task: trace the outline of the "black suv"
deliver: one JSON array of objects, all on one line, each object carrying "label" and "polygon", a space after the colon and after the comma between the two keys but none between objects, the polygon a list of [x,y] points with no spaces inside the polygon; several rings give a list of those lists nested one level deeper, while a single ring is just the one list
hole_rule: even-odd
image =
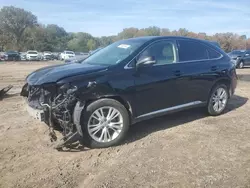
[{"label": "black suv", "polygon": [[250,65],[250,50],[235,50],[231,52],[228,55],[231,57],[235,64],[237,68],[244,68],[245,65]]},{"label": "black suv", "polygon": [[79,134],[84,144],[92,148],[108,147],[120,143],[125,136],[131,124],[154,117],[194,107],[205,106],[210,115],[218,115],[223,113],[229,98],[235,91],[237,80],[235,68],[228,55],[219,48],[209,42],[190,38],[176,37],[141,37],[118,41],[104,48],[90,56],[81,63],[65,64],[42,68],[30,74],[27,78],[27,84],[23,87],[21,95],[28,97],[28,110],[30,114],[43,121],[52,127],[58,124],[62,127],[66,141],[70,135]]},{"label": "black suv", "polygon": [[20,53],[16,51],[7,51],[4,55],[4,60],[9,61],[20,61],[21,59]]}]

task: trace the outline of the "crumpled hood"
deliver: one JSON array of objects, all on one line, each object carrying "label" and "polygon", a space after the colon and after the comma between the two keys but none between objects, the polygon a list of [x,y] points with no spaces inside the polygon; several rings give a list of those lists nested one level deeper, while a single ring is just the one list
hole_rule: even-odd
[{"label": "crumpled hood", "polygon": [[26,79],[29,85],[41,85],[45,83],[51,83],[56,82],[66,77],[74,76],[82,74],[86,74],[94,72],[101,71],[107,69],[107,67],[105,66],[97,65],[83,64],[75,63],[73,64],[67,64],[55,65],[42,68],[35,71],[28,75]]}]

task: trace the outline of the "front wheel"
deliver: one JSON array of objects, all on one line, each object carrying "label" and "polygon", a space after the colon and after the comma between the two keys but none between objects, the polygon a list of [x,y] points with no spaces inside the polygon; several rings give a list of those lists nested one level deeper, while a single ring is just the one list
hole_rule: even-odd
[{"label": "front wheel", "polygon": [[244,69],[244,63],[245,62],[241,61],[238,66],[238,68],[242,69],[243,67]]},{"label": "front wheel", "polygon": [[229,94],[227,86],[223,84],[220,84],[213,88],[213,89],[210,95],[207,108],[208,108],[208,113],[213,116],[216,116],[222,114],[225,109],[228,102]]},{"label": "front wheel", "polygon": [[129,117],[127,109],[123,105],[117,101],[112,99],[101,99],[94,102],[87,106],[84,112],[82,121],[81,119],[81,123],[83,134],[82,140],[85,145],[90,148],[103,148],[113,146],[118,144],[124,139],[129,128]]}]

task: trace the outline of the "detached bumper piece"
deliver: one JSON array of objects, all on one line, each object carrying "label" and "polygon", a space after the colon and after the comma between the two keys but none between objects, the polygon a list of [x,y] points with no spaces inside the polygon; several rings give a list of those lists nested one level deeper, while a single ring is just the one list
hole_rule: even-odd
[{"label": "detached bumper piece", "polygon": [[72,132],[70,133],[61,139],[54,148],[58,150],[58,151],[62,151],[65,146],[66,148],[68,146],[68,148],[70,148],[70,145],[69,147],[68,144],[69,145],[76,142],[80,140],[81,138],[80,134],[77,132]]},{"label": "detached bumper piece", "polygon": [[7,92],[14,87],[11,85],[8,86],[0,90],[0,100],[2,100],[2,99]]}]

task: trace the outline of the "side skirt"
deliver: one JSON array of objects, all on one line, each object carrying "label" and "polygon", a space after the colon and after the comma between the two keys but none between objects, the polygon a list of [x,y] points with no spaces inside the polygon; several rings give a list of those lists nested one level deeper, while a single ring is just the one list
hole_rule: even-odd
[{"label": "side skirt", "polygon": [[206,106],[207,102],[197,101],[193,101],[195,102],[192,102],[184,104],[171,107],[155,111],[145,114],[139,116],[134,119],[133,124],[141,121],[150,119],[156,117],[162,116],[168,114],[176,112],[193,108],[198,107]]}]

